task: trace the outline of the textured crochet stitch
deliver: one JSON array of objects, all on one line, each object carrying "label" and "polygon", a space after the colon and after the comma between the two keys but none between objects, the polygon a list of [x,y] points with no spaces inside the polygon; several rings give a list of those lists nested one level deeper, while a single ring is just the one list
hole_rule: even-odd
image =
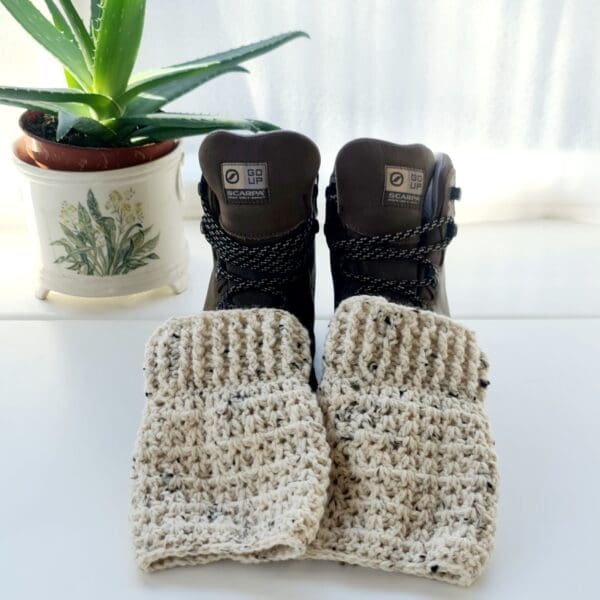
[{"label": "textured crochet stitch", "polygon": [[309,335],[296,318],[284,311],[269,309],[245,309],[202,313],[198,316],[172,319],[158,329],[147,343],[145,361],[146,405],[134,452],[133,481],[130,515],[137,565],[149,572],[173,566],[207,563],[226,558],[247,562],[277,560],[302,556],[315,536],[325,507],[330,461],[321,412],[308,384],[311,362]]},{"label": "textured crochet stitch", "polygon": [[494,445],[483,408],[488,364],[471,331],[445,317],[426,311],[401,306],[375,296],[357,296],[341,302],[331,323],[326,343],[324,374],[319,390],[319,401],[325,416],[328,440],[332,450],[330,498],[317,536],[306,557],[332,560],[437,579],[467,586],[481,573],[491,553],[494,541],[498,477]]}]

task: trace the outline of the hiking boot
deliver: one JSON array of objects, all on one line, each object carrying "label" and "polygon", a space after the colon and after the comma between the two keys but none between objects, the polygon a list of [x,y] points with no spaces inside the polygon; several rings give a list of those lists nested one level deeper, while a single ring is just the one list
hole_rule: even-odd
[{"label": "hiking boot", "polygon": [[454,201],[460,198],[460,189],[455,187],[455,172],[450,158],[444,154],[435,155],[423,145],[398,145],[374,139],[357,139],[347,144],[339,151],[327,193],[325,232],[330,250],[335,299],[335,306],[348,297],[362,294],[382,296],[394,302],[423,308],[449,316],[444,276],[444,250],[456,234],[457,229],[454,220]]},{"label": "hiking boot", "polygon": [[200,147],[199,158],[203,176],[199,187],[204,212],[201,228],[213,250],[214,265],[207,293],[204,310],[215,310],[242,308],[280,308],[292,313],[309,331],[313,345],[315,264],[314,259],[314,238],[318,228],[316,216],[317,177],[320,164],[320,154],[315,144],[305,136],[292,132],[282,131],[246,136],[220,131],[207,136]]}]

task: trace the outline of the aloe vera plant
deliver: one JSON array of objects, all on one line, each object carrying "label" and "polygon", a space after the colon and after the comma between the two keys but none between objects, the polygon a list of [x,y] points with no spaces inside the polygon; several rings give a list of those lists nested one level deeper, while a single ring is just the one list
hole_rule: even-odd
[{"label": "aloe vera plant", "polygon": [[56,118],[56,140],[61,141],[73,130],[97,145],[126,146],[207,133],[216,129],[263,131],[276,129],[276,125],[252,119],[232,119],[209,115],[164,112],[165,105],[197,87],[225,73],[248,72],[240,63],[264,54],[298,37],[307,36],[306,32],[296,31],[282,34],[248,45],[178,64],[132,75],[142,35],[145,12],[145,0],[91,0],[91,21],[87,27],[70,0],[45,0],[51,20],[47,18],[28,0],[0,0],[2,4],[31,36],[62,63],[68,88],[62,89],[41,89],[0,87],[0,103],[45,113]]}]

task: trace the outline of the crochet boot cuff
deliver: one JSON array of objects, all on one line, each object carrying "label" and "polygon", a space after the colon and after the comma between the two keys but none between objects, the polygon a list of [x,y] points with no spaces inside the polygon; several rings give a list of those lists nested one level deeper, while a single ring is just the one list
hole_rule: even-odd
[{"label": "crochet boot cuff", "polygon": [[487,363],[476,342],[473,333],[449,319],[430,312],[404,307],[379,297],[359,296],[341,302],[331,323],[326,344],[324,377],[319,389],[319,398],[325,417],[328,439],[332,449],[332,468],[330,498],[317,538],[308,550],[307,557],[328,559],[428,577],[468,586],[484,568],[492,549],[495,530],[497,473],[494,446],[482,405],[487,384]]},{"label": "crochet boot cuff", "polygon": [[206,563],[226,558],[247,562],[292,558],[304,553],[309,542],[314,538],[324,509],[330,462],[321,413],[308,383],[311,365],[309,336],[297,319],[284,311],[269,309],[246,309],[203,313],[198,316],[170,320],[154,333],[146,347],[145,372],[147,401],[134,452],[133,489],[130,514],[137,565],[149,571],[175,566]]}]

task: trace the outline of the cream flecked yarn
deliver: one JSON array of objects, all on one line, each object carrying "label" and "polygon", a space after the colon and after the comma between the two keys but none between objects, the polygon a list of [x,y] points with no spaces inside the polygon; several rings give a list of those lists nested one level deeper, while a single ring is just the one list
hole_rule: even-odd
[{"label": "cream flecked yarn", "polygon": [[171,319],[154,333],[146,346],[145,369],[147,401],[134,452],[133,485],[130,514],[137,564],[147,572],[179,565],[202,564],[226,558],[247,562],[284,559],[300,556],[315,536],[325,507],[330,461],[321,411],[308,383],[311,364],[309,335],[295,317],[283,311],[270,309],[251,309],[206,312],[194,317]]},{"label": "cream flecked yarn", "polygon": [[316,539],[307,552],[309,558],[326,559],[428,577],[467,586],[482,572],[492,550],[495,530],[498,479],[495,452],[483,406],[487,377],[487,362],[476,343],[474,334],[455,322],[434,313],[401,306],[378,297],[360,296],[341,302],[330,325],[325,351],[324,377],[319,390],[319,400],[325,415],[328,439],[332,451],[331,496]]}]

